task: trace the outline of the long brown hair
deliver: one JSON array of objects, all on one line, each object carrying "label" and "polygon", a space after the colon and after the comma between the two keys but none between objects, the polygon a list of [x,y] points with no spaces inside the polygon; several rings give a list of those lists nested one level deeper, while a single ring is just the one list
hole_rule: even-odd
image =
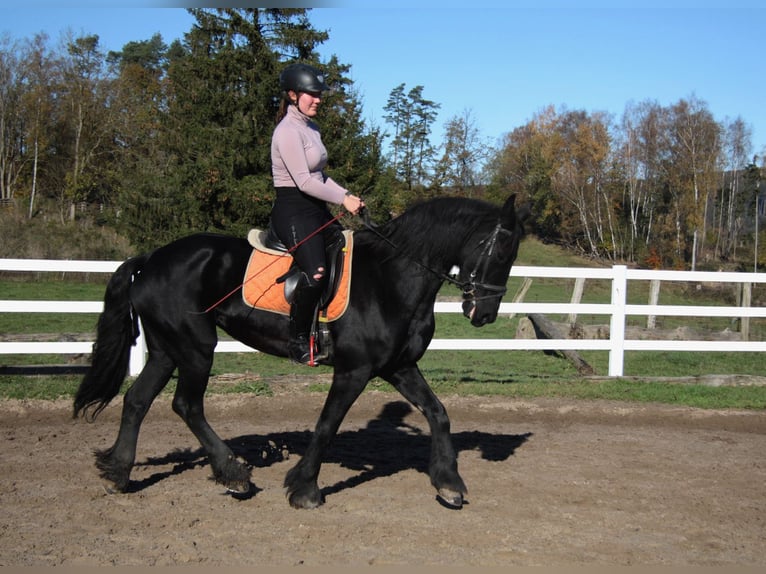
[{"label": "long brown hair", "polygon": [[288,92],[284,92],[276,116],[276,124],[278,124],[285,116],[290,105],[294,105],[296,102],[291,101],[290,97]]}]

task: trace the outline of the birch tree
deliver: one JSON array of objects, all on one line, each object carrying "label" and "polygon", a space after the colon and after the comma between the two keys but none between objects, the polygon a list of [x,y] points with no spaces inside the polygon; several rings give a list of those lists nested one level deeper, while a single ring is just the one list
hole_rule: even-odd
[{"label": "birch tree", "polygon": [[47,166],[46,162],[41,161],[41,152],[46,150],[51,139],[52,118],[56,99],[56,85],[60,83],[60,60],[47,46],[48,38],[46,34],[38,34],[28,42],[22,52],[25,65],[26,87],[23,103],[23,114],[25,118],[25,127],[27,141],[31,147],[31,176],[29,184],[29,198],[27,216],[31,219],[35,213],[39,185],[41,181],[51,181],[41,173]]},{"label": "birch tree", "polygon": [[23,127],[21,110],[23,93],[23,73],[16,46],[5,36],[0,39],[0,203],[5,204],[11,204],[14,199],[16,185],[20,174],[23,161]]},{"label": "birch tree", "polygon": [[676,237],[676,253],[680,259],[690,264],[692,270],[696,269],[698,255],[705,237],[704,226],[707,205],[716,185],[720,153],[720,127],[714,120],[705,103],[693,97],[687,100],[683,99],[670,108],[669,138],[670,142],[671,168],[669,185],[673,199],[674,220]]},{"label": "birch tree", "polygon": [[716,257],[728,258],[734,254],[745,219],[745,209],[751,198],[747,192],[741,189],[743,172],[752,157],[751,130],[740,117],[723,125],[722,154],[722,170],[719,177],[719,190],[715,207],[714,223],[716,227],[717,234],[714,251]]}]

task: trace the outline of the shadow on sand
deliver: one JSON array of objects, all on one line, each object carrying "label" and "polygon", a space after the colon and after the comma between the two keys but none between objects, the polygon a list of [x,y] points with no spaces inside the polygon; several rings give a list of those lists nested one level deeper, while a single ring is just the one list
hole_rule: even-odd
[{"label": "shadow on sand", "polygon": [[[401,471],[412,469],[427,474],[431,440],[430,434],[406,422],[406,417],[414,411],[405,401],[394,401],[384,405],[377,417],[369,422],[365,428],[339,432],[325,456],[323,463],[335,463],[359,473],[347,479],[321,489],[325,497],[376,479],[393,475]],[[294,456],[302,456],[311,439],[312,431],[305,430],[270,433],[266,435],[247,435],[231,438],[225,441],[235,454],[254,468],[266,467]],[[488,461],[505,461],[530,437],[531,433],[515,435],[492,434],[478,431],[452,433],[454,447],[458,453],[474,450],[480,452],[481,458]],[[131,481],[127,492],[138,492],[174,475],[208,464],[205,452],[201,449],[176,450],[164,456],[137,461],[136,466],[153,467],[172,465],[170,469],[155,473],[139,481]],[[245,499],[254,496],[261,490],[254,486],[248,494],[235,496]]]}]

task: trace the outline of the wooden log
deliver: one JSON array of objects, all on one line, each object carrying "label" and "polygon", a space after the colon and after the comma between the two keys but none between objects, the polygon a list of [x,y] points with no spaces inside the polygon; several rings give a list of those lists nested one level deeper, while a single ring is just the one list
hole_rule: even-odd
[{"label": "wooden log", "polygon": [[[571,303],[576,305],[581,303],[585,282],[585,277],[579,277],[575,279],[575,283],[571,299]],[[574,325],[577,321],[577,314],[573,312],[569,314],[568,320],[570,324]]]},{"label": "wooden log", "polygon": [[[523,301],[524,298],[532,283],[532,278],[526,277],[523,281],[513,299],[513,303],[517,303]],[[507,317],[510,319],[514,317],[516,313],[512,313]]]},{"label": "wooden log", "polygon": [[[743,283],[741,287],[742,291],[741,302],[741,307],[750,307],[752,298],[752,283]],[[749,341],[750,327],[750,317],[742,317],[740,323],[741,341]]]},{"label": "wooden log", "polygon": [[[536,313],[528,314],[528,317],[531,321],[538,339],[562,339],[567,338],[562,335],[557,327],[546,316]],[[575,350],[557,350],[555,351],[568,359],[577,369],[580,374],[589,375],[595,374],[594,370]]]},{"label": "wooden log", "polygon": [[[649,299],[648,304],[653,306],[658,304],[659,299],[660,287],[661,283],[660,280],[654,279],[650,281],[650,286]],[[647,329],[656,329],[656,316],[650,314],[647,318]]]}]

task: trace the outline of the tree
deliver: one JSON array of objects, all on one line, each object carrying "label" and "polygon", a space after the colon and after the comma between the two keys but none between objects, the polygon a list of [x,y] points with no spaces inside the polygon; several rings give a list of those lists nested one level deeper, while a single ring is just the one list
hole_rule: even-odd
[{"label": "tree", "polygon": [[18,56],[15,45],[11,43],[8,37],[1,37],[0,42],[0,200],[4,204],[9,204],[13,201],[16,186],[21,170],[23,162],[23,117],[21,112],[23,93],[23,75],[22,64]]},{"label": "tree", "polygon": [[[303,9],[191,9],[197,23],[184,38],[183,45],[171,45],[166,54],[167,70],[160,95],[165,100],[158,132],[161,165],[157,165],[152,183],[143,182],[123,191],[121,221],[136,243],[146,248],[192,232],[210,230],[245,235],[250,226],[267,226],[273,198],[271,175],[270,143],[280,98],[279,73],[286,62],[298,59],[324,68],[333,92],[326,96],[319,120],[332,162],[327,171],[346,186],[373,186],[380,164],[379,134],[365,132],[359,101],[346,76],[349,68],[333,58],[324,65],[319,62],[315,47],[327,38],[327,33],[312,28]],[[129,54],[142,54],[142,61],[155,62],[151,50],[133,51]]]},{"label": "tree", "polygon": [[554,172],[552,178],[552,189],[562,200],[562,229],[565,239],[573,245],[578,245],[588,254],[594,256],[603,255],[602,248],[610,239],[604,226],[611,228],[611,201],[607,193],[606,182],[610,156],[610,137],[606,116],[598,114],[592,116],[583,111],[574,111],[561,114],[557,121],[558,145],[554,151]]},{"label": "tree", "polygon": [[440,105],[423,97],[423,86],[415,86],[404,96],[405,84],[400,84],[391,93],[384,109],[388,113],[383,118],[389,123],[393,125],[395,134],[391,146],[392,165],[397,176],[402,179],[409,191],[416,185],[424,186],[429,178],[431,164],[436,153],[435,148],[431,145],[429,137]]},{"label": "tree", "polygon": [[704,224],[709,197],[713,194],[719,169],[720,145],[720,126],[716,123],[704,102],[693,97],[688,100],[683,99],[670,108],[669,133],[670,164],[669,173],[669,188],[673,201],[676,249],[676,256],[685,263],[690,263],[691,269],[695,270],[701,241],[704,241]]},{"label": "tree", "polygon": [[402,83],[395,87],[390,93],[384,111],[388,112],[384,117],[385,121],[393,126],[393,138],[391,144],[390,163],[395,173],[399,170],[400,159],[403,154],[403,150],[405,141],[401,134],[405,133],[407,118],[407,111],[408,104],[404,92],[406,84]]},{"label": "tree", "polygon": [[65,181],[60,198],[61,217],[74,220],[76,203],[81,202],[104,202],[116,185],[111,171],[114,148],[114,111],[109,105],[112,95],[112,86],[106,74],[105,55],[100,51],[98,35],[70,38],[67,44],[67,55],[63,62],[62,90],[60,94],[63,104],[60,113],[59,150],[67,163],[65,167]]},{"label": "tree", "polygon": [[562,215],[559,199],[552,190],[552,179],[554,171],[554,150],[557,145],[557,116],[553,107],[549,106],[539,113],[525,125],[517,128],[505,136],[500,148],[489,161],[490,182],[487,192],[488,199],[493,199],[499,202],[509,193],[516,193],[520,200],[531,201],[533,215],[529,223],[532,231],[549,241],[561,241]]},{"label": "tree", "polygon": [[[138,237],[152,235],[152,230],[146,227],[153,223],[170,224],[167,218],[158,223],[154,218],[159,211],[172,209],[172,205],[159,206],[150,199],[158,195],[169,201],[177,200],[158,192],[166,187],[165,179],[170,158],[166,150],[163,129],[169,103],[169,81],[167,72],[171,57],[171,50],[164,42],[158,33],[148,40],[128,42],[119,52],[110,52],[106,58],[114,75],[114,94],[110,106],[114,111],[115,117],[114,137],[116,144],[114,169],[120,185],[113,204],[116,225],[123,228],[134,240]],[[140,241],[136,242],[140,247],[147,246]]]},{"label": "tree", "polygon": [[423,98],[423,86],[416,86],[407,94],[412,106],[414,121],[412,125],[412,132],[410,140],[412,148],[411,156],[413,161],[413,168],[411,172],[413,176],[413,180],[421,185],[425,185],[429,177],[431,166],[437,150],[432,146],[429,138],[433,124],[437,116],[437,110],[442,106],[434,102]]},{"label": "tree", "polygon": [[751,162],[745,167],[743,180],[746,188],[746,193],[753,199],[754,229],[754,267],[753,272],[757,272],[759,265],[759,222],[761,211],[760,199],[761,183],[761,169],[756,165],[757,156],[754,156]]},{"label": "tree", "polygon": [[626,107],[621,124],[621,134],[617,141],[619,148],[617,155],[624,179],[624,191],[620,204],[625,224],[629,226],[627,255],[633,260],[642,255],[648,255],[650,250],[656,255],[658,250],[663,250],[659,242],[654,240],[657,235],[657,220],[666,208],[663,193],[666,188],[666,172],[670,165],[669,159],[668,130],[668,111],[656,102],[649,100],[636,104],[630,104]]},{"label": "tree", "polygon": [[748,164],[752,149],[751,140],[751,131],[741,118],[736,119],[722,127],[722,156],[723,168],[719,178],[720,183],[715,208],[714,217],[717,233],[714,251],[715,257],[728,258],[734,254],[745,219],[745,210],[751,198],[747,192],[741,189],[742,174]]},{"label": "tree", "polygon": [[118,144],[120,158],[119,163],[123,177],[130,172],[141,171],[139,165],[144,168],[148,167],[147,159],[161,165],[162,151],[160,141],[163,114],[167,108],[167,83],[166,79],[168,46],[163,42],[160,35],[156,34],[150,40],[131,42],[125,45],[121,52],[110,52],[108,60],[115,70],[114,92],[110,107],[115,111],[115,138]]},{"label": "tree", "polygon": [[55,107],[55,85],[59,82],[60,62],[47,46],[48,36],[38,33],[26,46],[23,51],[23,60],[25,64],[26,88],[23,103],[23,115],[25,119],[26,137],[32,148],[32,168],[28,208],[28,218],[32,218],[35,212],[38,184],[41,164],[40,159],[40,151],[46,149],[51,137],[51,124],[46,118],[50,118]]},{"label": "tree", "polygon": [[470,110],[464,110],[462,115],[453,117],[446,123],[443,150],[443,155],[436,168],[436,178],[440,185],[449,187],[452,191],[461,195],[469,192],[481,183],[482,176],[481,169],[483,164],[490,156],[492,151],[490,146],[483,140]]},{"label": "tree", "polygon": [[18,151],[15,140],[16,131],[13,120],[17,113],[18,87],[18,64],[17,59],[8,37],[4,36],[0,40],[0,83],[0,200],[5,204],[13,200],[13,183],[15,179],[13,173],[17,171],[15,159]]},{"label": "tree", "polygon": [[277,56],[269,47],[267,23],[271,23],[276,12],[254,9],[190,9],[198,22],[185,36],[183,46],[176,45],[168,55],[165,96],[167,102],[160,119],[158,144],[164,159],[154,180],[125,190],[121,203],[124,209],[122,223],[137,244],[148,248],[194,231],[225,230],[244,234],[246,226],[262,223],[271,203],[269,145],[277,104]]}]

